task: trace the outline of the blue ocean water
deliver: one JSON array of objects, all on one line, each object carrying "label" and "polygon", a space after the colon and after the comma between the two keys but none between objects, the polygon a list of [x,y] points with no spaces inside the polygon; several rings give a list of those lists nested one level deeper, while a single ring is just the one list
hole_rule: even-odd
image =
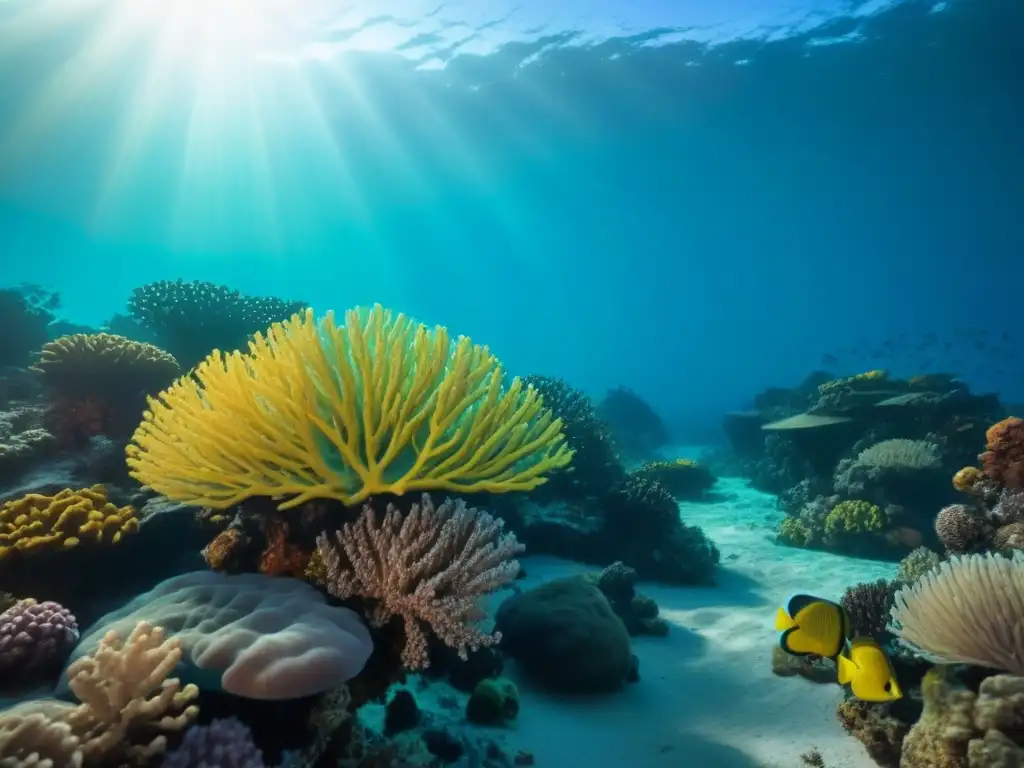
[{"label": "blue ocean water", "polygon": [[[558,377],[600,401],[610,388],[629,387],[651,406],[668,430],[643,435],[645,411],[624,409],[643,446],[615,457],[599,419],[570,392],[561,399],[591,460],[528,496],[484,500],[529,545],[525,578],[494,593],[488,617],[511,596],[630,557],[658,611],[625,645],[631,684],[604,697],[552,694],[508,662],[523,697],[514,724],[475,731],[462,765],[790,768],[819,747],[829,768],[868,768],[879,763],[835,716],[843,690],[776,673],[774,613],[788,594],[812,591],[828,599],[897,575],[897,561],[923,543],[944,557],[958,551],[935,526],[940,508],[983,523],[977,552],[1018,546],[1024,511],[1019,422],[1003,421],[1004,438],[989,441],[984,430],[1024,402],[1021,211],[1024,207],[1024,5],[1018,0],[592,0],[429,0],[0,0],[0,290],[29,282],[60,294],[59,319],[96,330],[124,309],[133,289],[161,280],[209,281],[251,294],[300,301],[321,312],[378,303],[490,346],[512,375]],[[0,591],[61,601],[89,625],[120,599],[189,568],[222,570],[210,549],[245,530],[249,571],[314,578],[309,532],[326,513],[348,522],[355,506],[314,502],[288,519],[257,493],[215,534],[211,515],[178,514],[194,497],[151,498],[125,473],[124,452],[143,406],[125,395],[133,424],[115,424],[119,402],[45,394],[23,358],[0,370],[0,458],[0,516],[29,493],[106,483],[116,506],[134,504],[121,549],[68,561],[72,587],[12,555],[0,573]],[[453,682],[484,655],[443,667],[447,682],[408,682],[435,731],[464,733],[468,691]],[[245,693],[225,706],[215,680],[203,692],[203,720],[234,705],[283,762],[301,739]],[[883,442],[925,453],[890,463],[917,483],[884,485],[882,469],[860,459]],[[899,675],[911,673],[898,722],[908,726],[921,716],[920,663],[903,656]],[[973,497],[949,478],[987,447],[1005,452],[974,470],[981,488]],[[380,701],[360,702],[359,721],[384,732],[387,714]],[[998,393],[1000,400],[959,396],[958,384],[937,376],[920,387],[907,378],[953,373],[976,394]],[[704,486],[669,492],[667,476],[692,469]],[[42,692],[8,691],[0,662],[0,708]],[[850,507],[885,518],[876,528],[833,512]],[[878,378],[831,379],[884,369],[893,391],[877,391]],[[219,433],[205,445],[207,459],[233,440]],[[803,431],[777,425],[792,419],[827,422]],[[472,752],[493,737],[500,760]],[[279,711],[308,714],[298,693]],[[362,641],[360,662],[389,634]],[[197,486],[217,473],[195,460]],[[729,451],[708,451],[731,427]],[[16,549],[0,536],[0,561]]]},{"label": "blue ocean water", "polygon": [[324,310],[377,301],[489,344],[513,372],[557,374],[596,396],[615,384],[629,386],[647,398],[673,427],[698,440],[717,429],[718,416],[768,384],[792,385],[830,353],[843,373],[877,366],[910,373],[921,361],[914,351],[870,355],[893,337],[931,332],[956,340],[952,352],[929,363],[1019,401],[1020,363],[961,342],[957,329],[982,328],[1019,335],[1020,211],[1024,185],[1018,39],[1024,11],[1014,0],[823,2],[568,3],[322,2],[8,0],[0,5],[0,246],[4,282],[37,281],[60,291],[67,319],[96,326],[122,306],[131,288],[159,278],[204,279],[252,293],[301,298]]}]

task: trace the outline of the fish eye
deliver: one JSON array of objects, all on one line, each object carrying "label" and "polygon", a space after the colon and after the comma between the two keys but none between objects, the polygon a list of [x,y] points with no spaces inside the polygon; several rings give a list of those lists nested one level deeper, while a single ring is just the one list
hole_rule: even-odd
[{"label": "fish eye", "polygon": [[886,682],[884,686],[884,691],[887,693],[891,692],[892,686],[891,682]]}]

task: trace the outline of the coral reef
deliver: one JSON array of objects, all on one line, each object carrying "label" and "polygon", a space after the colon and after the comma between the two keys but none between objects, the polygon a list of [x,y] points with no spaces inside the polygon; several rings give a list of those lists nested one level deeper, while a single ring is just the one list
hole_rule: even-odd
[{"label": "coral reef", "polygon": [[492,645],[501,639],[499,634],[489,635],[471,625],[482,616],[476,600],[515,578],[520,568],[514,557],[524,549],[512,535],[503,533],[503,522],[451,499],[436,508],[426,494],[405,516],[390,505],[379,524],[372,506],[366,505],[360,517],[336,533],[334,544],[325,534],[318,538],[318,550],[324,564],[324,583],[330,593],[343,600],[356,596],[377,602],[368,617],[372,626],[381,627],[397,616],[402,622],[406,638],[401,660],[409,669],[419,669],[429,666],[427,639],[418,623],[428,624],[435,635],[465,659],[468,651]]},{"label": "coral reef", "polygon": [[524,385],[537,391],[543,399],[543,403],[561,423],[567,446],[574,452],[571,466],[552,472],[545,484],[535,489],[532,494],[537,500],[568,499],[584,499],[596,497],[607,492],[618,482],[625,478],[626,472],[617,456],[609,428],[598,415],[589,397],[561,379],[532,375],[524,379]]},{"label": "coral reef", "polygon": [[149,344],[133,341],[122,336],[101,333],[64,336],[43,345],[38,361],[30,368],[42,379],[50,394],[48,421],[52,432],[69,442],[102,434],[127,437],[138,423],[145,406],[145,396],[154,394],[171,383],[180,372],[177,361],[169,354]]},{"label": "coral reef", "polygon": [[304,310],[307,306],[304,302],[286,301],[272,297],[250,297],[224,286],[202,281],[155,281],[134,289],[128,301],[128,315],[133,322],[151,335],[151,340],[174,356],[185,370],[201,362],[214,348],[228,352],[245,348],[251,336]]},{"label": "coral reef", "polygon": [[104,636],[93,654],[79,658],[66,669],[71,691],[81,703],[76,705],[54,700],[29,701],[0,713],[0,753],[17,767],[39,765],[39,761],[51,760],[53,765],[143,765],[151,758],[164,752],[167,745],[166,733],[181,731],[196,718],[199,709],[190,703],[199,695],[195,686],[181,686],[180,681],[167,677],[181,658],[177,638],[166,638],[162,629],[140,622],[124,640],[112,631]]},{"label": "coral reef", "polygon": [[634,476],[660,484],[677,499],[700,499],[714,486],[716,479],[707,466],[692,460],[679,458],[671,461],[648,462],[634,472]]},{"label": "coral reef", "polygon": [[984,475],[989,479],[1004,487],[1016,490],[1024,490],[1024,420],[1016,417],[1009,417],[992,425],[986,432],[986,449],[979,457]]},{"label": "coral reef", "polygon": [[70,653],[79,637],[78,623],[72,613],[59,604],[49,601],[41,602],[28,598],[16,602],[0,613],[0,678],[12,679],[17,676],[28,676],[60,666]]},{"label": "coral reef", "polygon": [[137,532],[140,523],[132,506],[117,507],[109,501],[106,489],[101,484],[91,488],[78,490],[66,489],[55,495],[30,494],[0,506],[0,562],[12,554],[27,555],[42,549],[78,547],[82,543],[118,544],[124,536]]},{"label": "coral reef", "polygon": [[[287,497],[278,507],[285,510],[316,498],[335,498],[350,506],[374,494],[444,490],[463,493],[529,490],[544,482],[545,473],[567,466],[572,457],[557,420],[544,408],[539,394],[516,378],[503,390],[503,372],[495,356],[466,338],[452,344],[444,327],[426,328],[378,306],[366,311],[348,311],[343,328],[335,325],[333,313],[317,322],[309,311],[256,336],[247,355],[216,353],[155,400],[133,438],[128,461],[135,479],[170,499],[222,509],[254,496]],[[224,435],[231,435],[230,448],[224,445]]]},{"label": "coral reef", "polygon": [[187,729],[180,745],[166,754],[161,768],[264,768],[263,755],[254,743],[251,729],[236,718],[213,719],[209,724]]},{"label": "coral reef", "polygon": [[892,639],[887,629],[889,617],[895,594],[899,587],[897,583],[884,580],[879,580],[873,583],[862,583],[849,588],[842,597],[840,602],[850,618],[850,623],[854,636],[869,636],[884,646]]}]

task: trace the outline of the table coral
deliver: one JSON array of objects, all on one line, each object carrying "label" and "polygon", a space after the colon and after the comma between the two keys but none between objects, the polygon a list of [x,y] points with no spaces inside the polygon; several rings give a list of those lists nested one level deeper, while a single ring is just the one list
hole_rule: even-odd
[{"label": "table coral", "polygon": [[76,490],[66,489],[53,496],[33,493],[0,506],[0,560],[16,551],[25,553],[42,549],[72,548],[84,542],[111,544],[119,543],[124,535],[137,532],[140,523],[132,506],[117,507],[109,501],[104,486],[97,485],[87,489]]}]

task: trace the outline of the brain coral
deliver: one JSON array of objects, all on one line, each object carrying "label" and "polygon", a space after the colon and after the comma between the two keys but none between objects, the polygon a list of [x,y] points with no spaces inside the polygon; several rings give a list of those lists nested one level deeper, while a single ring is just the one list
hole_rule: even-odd
[{"label": "brain coral", "polygon": [[158,624],[180,641],[184,660],[196,667],[204,683],[215,672],[224,691],[247,698],[270,700],[301,698],[328,690],[359,674],[373,650],[370,634],[358,615],[349,609],[328,605],[323,595],[307,583],[295,579],[254,574],[230,575],[200,570],[169,579],[99,620],[81,640],[74,655],[90,652],[109,629],[124,633],[140,621]]}]

